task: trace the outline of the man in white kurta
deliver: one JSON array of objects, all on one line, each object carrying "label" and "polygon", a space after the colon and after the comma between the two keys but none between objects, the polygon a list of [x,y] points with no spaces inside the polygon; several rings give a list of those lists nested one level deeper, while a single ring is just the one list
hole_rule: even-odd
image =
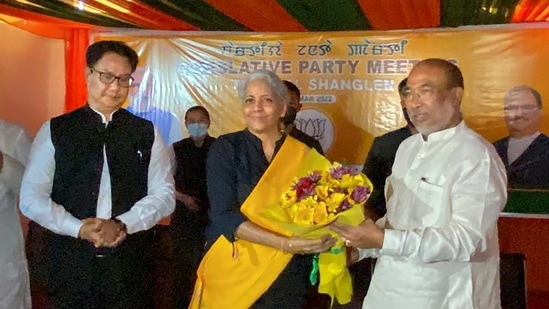
[{"label": "man in white kurta", "polygon": [[24,242],[16,203],[26,162],[30,150],[31,142],[24,129],[15,124],[0,120],[0,309],[26,309],[31,307],[28,268],[24,248]]},{"label": "man in white kurta", "polygon": [[346,239],[347,244],[361,248],[361,256],[379,256],[363,309],[501,309],[499,285],[499,252],[497,232],[497,219],[506,202],[506,179],[504,166],[492,145],[466,126],[461,117],[459,107],[463,92],[463,79],[458,68],[442,59],[431,59],[419,62],[409,75],[406,105],[412,121],[420,133],[412,136],[402,143],[397,152],[391,175],[386,183],[387,215],[374,224],[371,220],[366,220],[358,228],[337,224],[332,228]]},{"label": "man in white kurta", "polygon": [[424,141],[421,135],[417,134],[403,142],[398,151],[392,173],[387,182],[388,214],[377,224],[383,226],[390,223],[391,229],[385,229],[385,237],[364,308],[454,308],[458,309],[477,308],[482,309],[499,308],[499,250],[496,223],[500,210],[504,206],[506,186],[503,167],[499,162],[497,154],[490,145],[461,122],[458,126],[430,134],[428,141]]}]

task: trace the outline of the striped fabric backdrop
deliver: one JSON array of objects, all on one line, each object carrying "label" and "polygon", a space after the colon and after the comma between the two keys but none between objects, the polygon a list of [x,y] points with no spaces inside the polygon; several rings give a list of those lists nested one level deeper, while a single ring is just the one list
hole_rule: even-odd
[{"label": "striped fabric backdrop", "polygon": [[464,25],[479,25],[547,21],[549,17],[549,0],[357,0],[80,0],[0,0],[0,15],[6,6],[76,22],[97,26],[163,30],[204,31],[296,32],[313,31],[382,30],[445,27],[454,27]]}]

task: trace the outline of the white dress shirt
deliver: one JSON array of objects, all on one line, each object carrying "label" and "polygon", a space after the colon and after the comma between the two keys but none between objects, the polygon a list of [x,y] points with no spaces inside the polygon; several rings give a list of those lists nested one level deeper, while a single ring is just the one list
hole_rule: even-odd
[{"label": "white dress shirt", "polygon": [[461,122],[458,126],[428,135],[428,140],[424,141],[421,134],[416,134],[403,142],[397,152],[391,175],[386,183],[387,214],[376,223],[386,228],[384,242],[381,250],[363,250],[362,255],[366,254],[379,256],[369,290],[362,308],[374,309],[501,309],[499,283],[499,249],[497,231],[497,220],[507,198],[505,169],[494,147]]},{"label": "white dress shirt", "polygon": [[31,308],[29,277],[24,246],[24,241],[16,201],[20,189],[21,181],[31,145],[31,141],[24,130],[20,126],[0,120],[0,151],[3,157],[3,165],[0,171],[0,309],[26,309]]},{"label": "white dress shirt", "polygon": [[[40,129],[32,145],[28,167],[24,175],[22,185],[20,207],[23,214],[44,227],[58,234],[71,236],[76,238],[82,225],[81,221],[65,210],[63,206],[52,201],[51,194],[55,169],[54,147],[51,139],[50,122],[48,121]],[[130,210],[116,217],[126,224],[128,234],[150,229],[163,218],[171,214],[175,207],[174,184],[168,150],[164,145],[157,129],[155,127],[154,138],[148,172],[148,190],[147,195],[133,205]],[[97,205],[97,217],[107,219],[111,218],[112,203],[110,175],[104,147],[103,154],[104,158]],[[107,126],[108,124],[104,116],[98,112]]]},{"label": "white dress shirt", "polygon": [[538,131],[531,135],[526,137],[520,138],[516,138],[510,137],[508,143],[508,164],[510,165],[523,154],[530,145],[541,133]]}]

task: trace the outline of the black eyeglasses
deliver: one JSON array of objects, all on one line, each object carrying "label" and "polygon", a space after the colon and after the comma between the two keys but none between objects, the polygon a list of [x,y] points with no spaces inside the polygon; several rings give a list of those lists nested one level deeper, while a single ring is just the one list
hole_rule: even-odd
[{"label": "black eyeglasses", "polygon": [[131,75],[127,75],[117,76],[113,74],[106,72],[102,72],[94,68],[90,67],[89,67],[92,72],[97,72],[99,75],[99,80],[103,83],[108,85],[115,81],[113,80],[118,80],[118,82],[119,86],[124,87],[130,87],[133,83],[134,79]]}]

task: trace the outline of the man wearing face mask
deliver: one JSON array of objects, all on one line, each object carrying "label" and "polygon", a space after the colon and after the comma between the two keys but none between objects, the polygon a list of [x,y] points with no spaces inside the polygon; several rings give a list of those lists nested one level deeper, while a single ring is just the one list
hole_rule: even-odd
[{"label": "man wearing face mask", "polygon": [[207,211],[209,206],[206,189],[206,160],[209,149],[215,139],[207,134],[210,123],[210,117],[208,111],[202,106],[194,106],[187,110],[185,117],[185,124],[190,136],[173,144],[173,158],[174,176],[176,188],[176,208],[172,217],[171,226],[171,233],[174,246],[175,268],[176,308],[187,308],[191,298],[198,266],[204,252],[204,231],[208,223]]},{"label": "man wearing face mask", "polygon": [[319,141],[296,128],[294,122],[296,118],[297,114],[300,110],[302,106],[300,102],[300,91],[298,87],[290,81],[285,80],[283,81],[287,88],[290,95],[290,101],[287,108],[285,115],[281,120],[284,127],[284,132],[294,138],[305,144],[311,148],[314,148],[318,153],[323,154],[323,150]]}]

